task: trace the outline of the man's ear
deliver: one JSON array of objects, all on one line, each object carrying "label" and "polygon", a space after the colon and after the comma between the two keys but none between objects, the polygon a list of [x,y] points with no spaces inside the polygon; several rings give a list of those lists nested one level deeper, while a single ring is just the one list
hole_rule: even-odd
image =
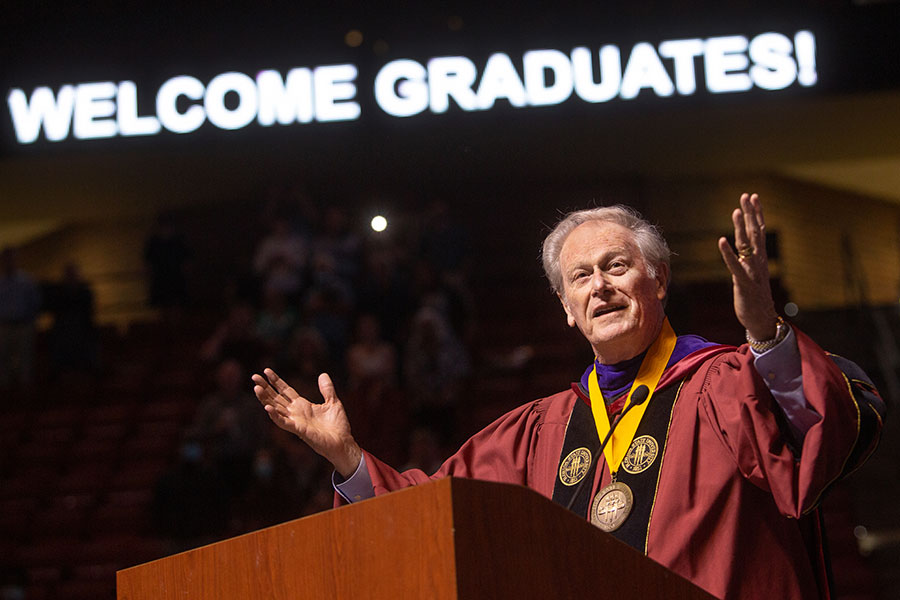
[{"label": "man's ear", "polygon": [[660,301],[664,300],[666,298],[670,279],[670,273],[669,266],[664,263],[657,266],[656,272],[657,292],[657,296]]},{"label": "man's ear", "polygon": [[566,301],[561,294],[557,293],[557,296],[560,301],[565,312],[567,317],[567,322],[570,327],[576,327],[576,322],[568,306]]}]

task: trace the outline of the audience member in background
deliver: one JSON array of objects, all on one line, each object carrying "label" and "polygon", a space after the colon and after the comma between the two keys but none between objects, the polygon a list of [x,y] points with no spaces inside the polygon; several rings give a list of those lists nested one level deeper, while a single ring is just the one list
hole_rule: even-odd
[{"label": "audience member in background", "polygon": [[287,299],[282,292],[271,288],[263,291],[263,305],[257,314],[256,323],[256,333],[264,347],[266,354],[274,364],[278,364],[285,368],[289,361],[289,341],[298,324],[298,317],[296,313],[288,304]]},{"label": "audience member in background", "polygon": [[457,337],[464,341],[470,340],[474,330],[475,303],[469,290],[462,272],[452,273],[439,273],[434,266],[423,260],[419,260],[415,266],[415,292],[419,307],[430,306],[440,311],[444,316]]},{"label": "audience member in background", "polygon": [[[289,371],[307,376],[311,374],[313,379],[326,368],[331,366],[329,359],[327,344],[320,334],[313,327],[305,326],[296,330],[292,337],[289,350],[290,356],[290,364]],[[309,389],[316,389],[314,385],[309,385]]]},{"label": "audience member in background", "polygon": [[53,324],[50,334],[51,357],[54,375],[72,372],[79,373],[96,373],[99,365],[99,352],[97,332],[94,319],[94,295],[87,281],[82,278],[79,267],[72,262],[65,266],[62,280],[57,283],[49,284],[44,288],[45,308],[53,317]]},{"label": "audience member in background", "polygon": [[215,390],[204,399],[200,405],[188,433],[189,437],[203,445],[206,457],[216,468],[234,494],[242,492],[248,482],[255,453],[261,447],[266,432],[269,428],[266,419],[260,419],[259,412],[254,405],[252,395],[248,394],[244,383],[246,378],[244,369],[236,359],[226,359],[218,367],[215,374]]},{"label": "audience member in background", "polygon": [[35,321],[41,306],[41,295],[38,287],[31,277],[21,270],[18,265],[17,249],[6,247],[0,256],[0,389],[5,389],[15,386],[30,387],[34,379]]},{"label": "audience member in background", "polygon": [[305,238],[293,230],[289,221],[282,217],[276,217],[273,222],[271,232],[259,243],[254,258],[254,269],[261,282],[263,293],[269,290],[280,292],[292,301],[298,300],[304,287],[304,277],[308,256],[308,244]]},{"label": "audience member in background", "polygon": [[418,427],[410,434],[407,461],[402,470],[419,469],[429,473],[436,472],[443,462],[445,453],[439,442],[436,433],[428,427]]},{"label": "audience member in background", "polygon": [[345,353],[349,342],[352,316],[352,303],[350,299],[350,290],[340,280],[334,279],[327,280],[323,279],[318,281],[310,291],[305,304],[305,319],[308,325],[317,331],[325,342],[330,362],[338,369],[343,369]]},{"label": "audience member in background", "polygon": [[152,514],[155,532],[168,543],[170,552],[178,552],[221,539],[227,532],[231,499],[227,482],[210,459],[200,441],[186,438],[180,449],[178,462],[161,477],[155,487],[152,508]]},{"label": "audience member in background", "polygon": [[174,215],[165,211],[158,217],[155,229],[146,241],[144,248],[144,258],[149,277],[149,302],[151,306],[162,310],[164,318],[168,320],[177,318],[188,302],[187,270],[192,253],[185,235],[177,227]]},{"label": "audience member in background", "polygon": [[367,390],[367,394],[373,393],[379,394],[386,388],[394,388],[397,383],[397,361],[396,350],[392,344],[382,339],[378,321],[372,314],[363,314],[357,320],[355,341],[347,351],[347,362],[348,382],[350,390]]},{"label": "audience member in background", "polygon": [[212,335],[202,344],[200,351],[201,358],[208,363],[215,363],[230,358],[236,359],[242,364],[248,367],[255,365],[263,354],[264,348],[257,334],[255,319],[255,310],[249,303],[242,301],[232,306],[225,318],[216,328]]},{"label": "audience member in background", "polygon": [[26,588],[29,579],[28,573],[24,567],[14,563],[8,557],[3,559],[2,566],[0,566],[0,600],[24,600],[28,598],[26,594]]},{"label": "audience member in background", "polygon": [[347,216],[342,208],[335,206],[329,206],[325,211],[321,232],[313,239],[313,252],[315,257],[328,257],[333,267],[334,274],[348,285],[352,285],[356,278],[359,266],[360,242],[359,236],[349,228]]},{"label": "audience member in background", "polygon": [[468,232],[453,216],[447,201],[437,200],[431,203],[426,212],[424,228],[421,233],[419,255],[442,275],[450,273],[461,273],[465,267],[468,251],[471,247]]},{"label": "audience member in background", "polygon": [[275,441],[259,449],[255,454],[250,482],[246,490],[236,502],[233,511],[232,528],[234,535],[273,525],[303,516],[303,507],[319,488],[328,489],[327,474],[314,452],[297,444],[284,444],[277,441],[280,436],[274,435]]},{"label": "audience member in background", "polygon": [[405,395],[398,388],[398,359],[394,345],[381,338],[377,319],[373,315],[363,314],[357,320],[356,339],[347,351],[346,366],[348,377],[348,408],[358,426],[358,435],[372,447],[377,447],[385,455],[401,460],[403,456],[401,444],[408,436],[410,415]]},{"label": "audience member in background", "polygon": [[447,443],[455,430],[457,404],[461,387],[471,371],[469,356],[465,348],[454,332],[445,315],[434,307],[424,306],[414,317],[404,363],[404,378],[410,397],[414,402],[413,407],[415,422],[434,426],[440,435],[442,444]]},{"label": "audience member in background", "polygon": [[405,342],[404,328],[410,316],[414,311],[411,277],[402,250],[396,243],[368,244],[363,259],[364,265],[358,286],[357,305],[377,317],[384,338],[396,344]]}]

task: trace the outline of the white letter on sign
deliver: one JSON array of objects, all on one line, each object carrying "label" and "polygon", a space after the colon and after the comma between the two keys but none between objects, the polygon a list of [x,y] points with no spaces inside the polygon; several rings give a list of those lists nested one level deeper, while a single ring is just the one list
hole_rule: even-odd
[{"label": "white letter on sign", "polygon": [[406,117],[418,114],[425,110],[429,103],[429,98],[425,67],[413,60],[401,59],[390,62],[382,67],[376,77],[374,87],[376,102],[388,114],[399,117]]},{"label": "white letter on sign", "polygon": [[[558,50],[537,50],[526,52],[523,58],[525,88],[527,92],[529,105],[551,105],[558,104],[566,100],[571,96],[573,89],[573,80],[572,65],[568,57]],[[549,87],[546,83],[546,74],[548,70],[552,72],[554,81]]]},{"label": "white letter on sign", "polygon": [[8,103],[17,138],[20,144],[29,144],[37,141],[42,123],[48,141],[60,141],[68,137],[75,101],[75,88],[71,85],[65,85],[60,89],[58,98],[54,97],[53,91],[48,87],[39,87],[35,89],[29,102],[23,90],[17,88],[10,91],[8,98]]},{"label": "white letter on sign", "polygon": [[189,133],[199,128],[203,123],[206,117],[203,108],[197,105],[192,105],[183,113],[179,112],[176,105],[178,97],[182,95],[192,100],[200,100],[204,93],[204,85],[197,79],[190,76],[177,76],[166,81],[160,88],[157,94],[157,116],[165,128],[175,133]]}]

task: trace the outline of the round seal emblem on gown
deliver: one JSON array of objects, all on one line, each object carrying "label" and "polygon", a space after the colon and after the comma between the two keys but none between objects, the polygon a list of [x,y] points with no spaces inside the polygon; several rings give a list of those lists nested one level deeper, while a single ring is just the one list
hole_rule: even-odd
[{"label": "round seal emblem on gown", "polygon": [[586,475],[591,465],[592,459],[591,453],[585,446],[574,450],[567,455],[560,465],[559,472],[559,478],[562,483],[567,486],[573,486],[580,482]]},{"label": "round seal emblem on gown", "polygon": [[652,436],[646,435],[634,439],[621,463],[622,468],[627,472],[631,474],[637,474],[643,472],[651,466],[657,457],[659,447],[657,442]]}]

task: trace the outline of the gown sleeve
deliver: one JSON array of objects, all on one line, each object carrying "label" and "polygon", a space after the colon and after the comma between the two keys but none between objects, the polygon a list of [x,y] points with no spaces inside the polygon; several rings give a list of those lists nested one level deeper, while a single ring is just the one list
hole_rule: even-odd
[{"label": "gown sleeve", "polygon": [[798,448],[792,445],[784,417],[762,378],[753,366],[753,356],[746,346],[718,357],[700,374],[703,378],[699,401],[712,429],[730,454],[741,474],[757,486],[771,493],[780,512],[786,516],[797,518],[817,507],[823,493],[836,481],[860,465],[876,447],[885,412],[885,405],[871,381],[859,367],[850,361],[826,353],[807,336],[795,328],[802,367],[803,393],[809,406],[822,418],[810,427]]}]

